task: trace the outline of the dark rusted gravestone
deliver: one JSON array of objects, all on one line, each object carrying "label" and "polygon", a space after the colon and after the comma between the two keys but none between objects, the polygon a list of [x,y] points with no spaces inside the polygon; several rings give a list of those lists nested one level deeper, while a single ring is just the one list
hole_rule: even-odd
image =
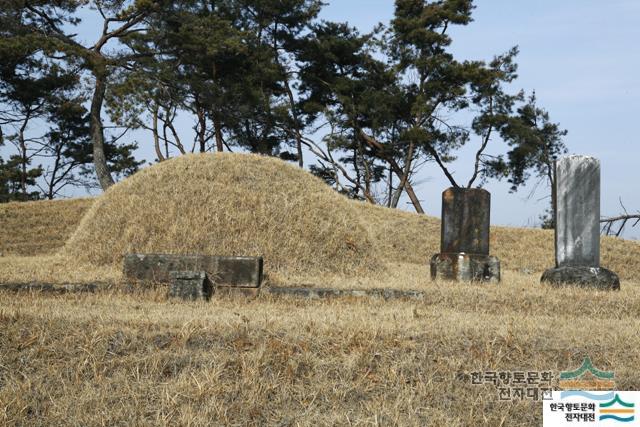
[{"label": "dark rusted gravestone", "polygon": [[263,259],[259,257],[231,257],[200,255],[143,254],[127,254],[124,258],[124,276],[129,279],[143,281],[152,281],[162,283],[172,283],[170,272],[175,271],[204,271],[217,287],[224,286],[250,288],[257,288],[261,286],[263,267]]},{"label": "dark rusted gravestone", "polygon": [[619,277],[611,271],[600,266],[600,164],[597,158],[586,156],[567,156],[555,161],[555,188],[556,224],[555,233],[556,267],[544,272],[541,281],[556,285],[564,285],[568,284],[599,289],[620,289]]},{"label": "dark rusted gravestone", "polygon": [[463,281],[479,281],[500,282],[500,264],[497,258],[489,255],[490,219],[490,193],[484,189],[474,188],[449,188],[442,193],[441,252],[431,257],[431,279],[441,279]]},{"label": "dark rusted gravestone", "polygon": [[206,271],[170,271],[171,283],[169,291],[169,296],[186,300],[210,299],[214,291],[214,287],[207,275]]}]

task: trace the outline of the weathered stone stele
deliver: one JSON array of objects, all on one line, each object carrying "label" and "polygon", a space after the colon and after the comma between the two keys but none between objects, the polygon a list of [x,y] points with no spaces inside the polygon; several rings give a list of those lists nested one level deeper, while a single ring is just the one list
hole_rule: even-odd
[{"label": "weathered stone stele", "polygon": [[556,216],[555,239],[556,267],[548,270],[542,276],[541,281],[557,285],[569,284],[600,289],[619,289],[620,283],[616,274],[600,266],[600,164],[597,158],[576,155],[560,158],[555,163],[555,212]]},{"label": "weathered stone stele", "polygon": [[441,253],[462,253],[484,255],[489,255],[490,209],[490,193],[483,189],[449,188],[442,193]]},{"label": "weathered stone stele", "polygon": [[441,252],[431,258],[430,266],[432,279],[439,279],[463,281],[477,281],[500,282],[500,264],[497,258],[489,255],[490,221],[490,193],[484,189],[474,188],[449,188],[442,193]]},{"label": "weathered stone stele", "polygon": [[600,259],[600,165],[597,159],[585,156],[572,156],[559,159],[555,164],[556,176],[556,219],[558,226],[555,233],[556,245],[556,263],[557,267],[572,266],[581,266],[598,267]]},{"label": "weathered stone stele", "polygon": [[224,286],[256,288],[261,285],[263,269],[263,259],[259,257],[229,257],[202,255],[139,254],[127,254],[124,258],[124,276],[129,279],[144,281],[152,281],[162,283],[170,283],[172,279],[169,272],[176,271],[204,271],[217,286]]}]

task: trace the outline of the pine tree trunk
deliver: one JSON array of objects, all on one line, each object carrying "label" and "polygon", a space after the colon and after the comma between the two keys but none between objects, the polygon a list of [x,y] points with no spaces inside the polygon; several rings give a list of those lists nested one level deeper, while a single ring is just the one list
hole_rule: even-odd
[{"label": "pine tree trunk", "polygon": [[216,151],[219,152],[223,152],[223,140],[222,135],[221,124],[217,116],[214,115],[213,120],[215,136],[216,144]]},{"label": "pine tree trunk", "polygon": [[54,188],[56,181],[56,177],[60,167],[60,163],[62,146],[60,143],[56,148],[55,153],[56,154],[55,159],[54,165],[53,165],[51,177],[48,183],[47,199],[52,200],[54,197]]},{"label": "pine tree trunk", "polygon": [[101,117],[101,111],[104,99],[106,88],[105,75],[101,73],[94,73],[96,81],[90,109],[90,120],[91,136],[93,148],[93,158],[96,174],[100,185],[103,190],[108,189],[114,182],[108,168],[105,152],[105,146],[103,128]]},{"label": "pine tree trunk", "polygon": [[[367,135],[360,129],[360,134],[371,147],[379,151],[379,157],[387,161],[396,175],[402,180],[406,176],[393,157],[384,155],[383,145],[371,137]],[[417,213],[421,214],[425,213],[413,189],[413,188],[408,179],[405,179],[404,188],[412,203]]]},{"label": "pine tree trunk", "polygon": [[426,213],[425,212],[421,205],[421,204],[408,180],[407,180],[405,184],[405,189],[417,213],[422,214]]},{"label": "pine tree trunk", "polygon": [[29,110],[27,113],[19,131],[20,158],[21,163],[20,184],[20,189],[25,197],[27,193],[26,187],[27,175],[27,166],[28,160],[26,144],[24,134],[26,130],[28,123],[30,119],[30,115],[31,111]]},{"label": "pine tree trunk", "polygon": [[390,166],[389,165],[388,172],[388,188],[387,203],[387,207],[391,207],[393,195],[393,172]]},{"label": "pine tree trunk", "polygon": [[411,166],[413,158],[414,150],[414,144],[411,140],[405,161],[405,164],[403,172],[403,175],[400,180],[400,183],[393,197],[391,205],[392,208],[397,208],[400,198],[408,180],[408,177],[411,170]]},{"label": "pine tree trunk", "polygon": [[296,148],[297,149],[298,165],[302,169],[304,165],[302,146],[302,136],[299,127],[299,121],[296,109],[294,96],[288,81],[288,78],[285,78],[284,81],[286,90],[289,100],[291,112],[294,120],[295,126]]},{"label": "pine tree trunk", "polygon": [[155,104],[152,114],[152,132],[154,140],[154,146],[156,154],[158,158],[158,162],[161,162],[165,160],[160,146],[158,126],[158,112],[159,108],[157,104]]}]

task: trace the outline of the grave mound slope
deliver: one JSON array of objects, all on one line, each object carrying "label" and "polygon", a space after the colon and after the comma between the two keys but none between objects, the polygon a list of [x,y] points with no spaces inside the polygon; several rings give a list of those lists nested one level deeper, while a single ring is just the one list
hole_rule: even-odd
[{"label": "grave mound slope", "polygon": [[316,272],[359,274],[382,267],[368,233],[361,224],[356,205],[334,191],[318,178],[280,160],[256,155],[221,153],[182,156],[147,168],[112,187],[94,203],[62,250],[62,255],[72,257],[79,262],[102,266],[120,266],[125,252],[264,256],[266,269],[309,274]]},{"label": "grave mound slope", "polygon": [[79,198],[64,200],[43,200],[39,201],[0,203],[0,256],[28,256],[50,254],[61,248],[76,229],[81,219],[91,206],[94,199],[90,198]]}]

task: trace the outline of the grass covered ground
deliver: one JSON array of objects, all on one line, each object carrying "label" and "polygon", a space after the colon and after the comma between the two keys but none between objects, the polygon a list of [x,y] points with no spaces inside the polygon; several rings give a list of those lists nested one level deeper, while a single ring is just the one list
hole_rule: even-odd
[{"label": "grass covered ground", "polygon": [[461,426],[536,426],[541,424],[541,403],[529,401],[501,402],[494,387],[471,385],[470,372],[487,370],[558,371],[575,369],[588,354],[599,368],[615,371],[618,388],[625,390],[639,389],[640,299],[637,290],[627,286],[617,293],[597,293],[574,289],[554,290],[537,285],[537,278],[510,278],[499,286],[432,284],[424,287],[427,296],[424,302],[361,300],[312,301],[262,297],[252,301],[225,298],[206,303],[174,303],[160,293],[77,295],[1,294],[0,305],[0,425],[406,425]]},{"label": "grass covered ground", "polygon": [[[427,262],[439,246],[440,223],[437,219],[353,202],[338,196],[302,171],[270,160],[230,193],[221,193],[223,185],[206,186],[207,180],[235,183],[245,166],[262,158],[199,159],[217,172],[192,171],[184,162],[178,175],[165,163],[115,187],[98,199],[0,205],[0,282],[122,282],[119,256],[126,250],[169,252],[239,251],[253,238],[249,252],[265,255],[269,283],[350,288],[398,288],[424,291],[425,301],[383,301],[374,299],[313,301],[261,296],[254,300],[224,298],[205,303],[186,303],[167,300],[162,290],[127,293],[120,289],[91,295],[0,292],[0,425],[348,425],[535,426],[541,424],[541,403],[529,401],[501,402],[494,387],[471,385],[469,374],[475,371],[558,371],[575,369],[589,355],[598,369],[613,370],[620,390],[640,389],[640,262],[640,243],[603,237],[602,262],[622,278],[622,291],[609,293],[575,289],[554,289],[538,284],[542,270],[553,265],[553,234],[549,231],[495,227],[491,230],[491,249],[502,260],[503,280],[499,285],[462,284],[430,281]],[[180,194],[179,175],[196,190]],[[254,192],[273,188],[275,202]],[[288,193],[288,182],[309,186]],[[194,203],[205,195],[207,203],[182,205],[186,196]],[[193,215],[185,206],[200,206]]]},{"label": "grass covered ground", "polygon": [[94,199],[86,198],[47,201],[3,203],[0,204],[0,256],[31,256],[51,253],[60,249],[77,228],[80,221],[88,209],[92,206]]}]

